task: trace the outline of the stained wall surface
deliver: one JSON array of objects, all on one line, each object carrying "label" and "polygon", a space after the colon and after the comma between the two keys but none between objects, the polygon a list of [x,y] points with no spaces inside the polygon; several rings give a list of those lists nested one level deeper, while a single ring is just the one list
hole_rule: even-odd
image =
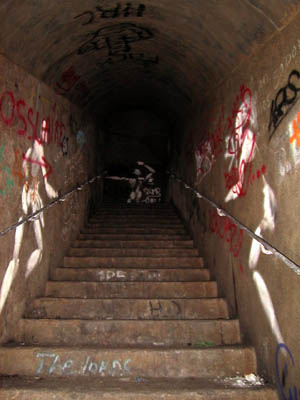
[{"label": "stained wall surface", "polygon": [[[48,204],[59,196],[68,192],[94,176],[101,166],[101,155],[91,150],[95,147],[97,139],[96,125],[89,115],[63,98],[46,85],[2,57],[0,57],[0,75],[5,78],[0,81],[0,124],[1,130],[0,153],[0,208],[1,212],[0,231],[2,231]],[[1,342],[8,341],[13,338],[16,324],[23,312],[26,303],[33,298],[43,294],[51,268],[59,264],[72,239],[77,236],[79,228],[83,223],[88,209],[96,199],[96,191],[101,194],[101,181],[85,187],[82,191],[71,194],[66,200],[36,216],[29,221],[1,237],[0,296],[0,316],[1,320],[0,333]]]},{"label": "stained wall surface", "polygon": [[[184,139],[178,147],[183,149],[174,156],[171,169],[188,184],[213,201],[222,209],[228,212],[254,233],[264,239],[296,264],[300,264],[298,221],[300,211],[298,186],[300,153],[300,110],[298,101],[300,89],[300,33],[298,21],[294,22],[275,37],[254,56],[242,64],[226,82],[208,95],[199,106],[199,111],[186,129]],[[220,290],[227,298],[230,304],[232,315],[239,315],[245,339],[248,343],[253,343],[257,351],[261,373],[276,382],[283,398],[288,398],[289,389],[299,392],[300,350],[299,344],[300,302],[300,290],[299,269],[292,270],[289,266],[269,252],[229,218],[187,189],[183,184],[172,180],[170,191],[172,199],[183,215],[200,249],[218,281]]]},{"label": "stained wall surface", "polygon": [[[300,59],[299,0],[293,0],[149,0],[134,2],[96,0],[57,2],[42,0],[1,0],[0,69],[1,73],[0,122],[1,129],[0,154],[0,184],[1,230],[11,225],[54,197],[100,171],[105,161],[109,166],[132,165],[142,158],[144,163],[166,165],[258,235],[263,237],[295,263],[299,264],[297,217],[299,213],[297,181],[299,165],[299,137],[298,96],[300,89]],[[286,264],[270,254],[234,223],[178,183],[170,183],[169,196],[179,209],[219,284],[220,291],[228,300],[232,315],[239,315],[246,341],[253,344],[257,351],[261,373],[278,384],[283,398],[287,398],[289,388],[299,389],[299,277]],[[44,219],[39,218],[1,238],[0,295],[1,341],[11,340],[16,322],[30,298],[42,293],[51,268],[59,263],[72,238],[78,231],[89,203],[96,200],[96,190],[90,188],[74,195],[67,201],[44,212]],[[157,140],[157,131],[146,135],[154,126],[148,117],[151,113],[164,122],[158,130],[161,140]],[[133,110],[144,113],[144,117],[132,116]],[[138,119],[148,126],[145,130],[137,123]],[[101,199],[102,185],[97,188]]]}]

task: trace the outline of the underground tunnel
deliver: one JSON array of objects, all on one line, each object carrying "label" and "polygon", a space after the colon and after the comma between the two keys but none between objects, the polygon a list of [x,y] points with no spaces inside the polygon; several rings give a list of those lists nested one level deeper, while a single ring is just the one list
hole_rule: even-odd
[{"label": "underground tunnel", "polygon": [[[300,394],[300,344],[298,331],[300,322],[300,257],[297,240],[300,234],[295,226],[300,210],[297,198],[297,176],[300,166],[300,37],[298,0],[185,0],[121,1],[96,0],[55,2],[41,0],[1,0],[0,67],[0,210],[1,265],[0,270],[0,399],[78,398],[137,399],[297,399]],[[122,295],[130,286],[132,299]],[[151,297],[150,286],[162,297]],[[83,294],[77,282],[86,285]]]}]

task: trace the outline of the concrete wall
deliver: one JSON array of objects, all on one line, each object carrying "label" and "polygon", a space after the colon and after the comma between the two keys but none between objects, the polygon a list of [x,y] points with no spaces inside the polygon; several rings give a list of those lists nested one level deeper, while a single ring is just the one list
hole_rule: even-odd
[{"label": "concrete wall", "polygon": [[[65,193],[95,175],[97,168],[97,163],[101,163],[95,151],[97,133],[95,125],[88,116],[44,84],[35,79],[1,56],[0,61],[0,73],[2,77],[0,89],[0,125],[1,129],[0,148],[0,207],[1,213],[0,232],[51,201],[59,194]],[[50,270],[61,262],[65,251],[83,223],[88,205],[97,200],[96,189],[101,190],[101,184],[98,183],[72,195],[66,201],[47,210],[40,216],[1,237],[0,294],[0,343],[13,339],[16,323],[22,314],[26,303],[35,297],[43,294]]]},{"label": "concrete wall", "polygon": [[[286,28],[277,34],[262,48],[243,62],[222,85],[211,90],[199,106],[197,112],[186,128],[181,153],[173,162],[171,169],[206,196],[213,200],[254,232],[262,237],[296,263],[300,264],[299,240],[300,232],[297,223],[300,213],[298,181],[300,176],[300,67],[300,29],[297,19]],[[232,315],[239,314],[245,341],[255,345],[259,361],[260,373],[277,383],[283,399],[288,397],[291,388],[294,398],[300,390],[300,336],[299,332],[300,312],[300,277],[274,255],[267,255],[261,246],[226,217],[218,215],[217,211],[203,200],[197,198],[181,185],[173,182],[170,186],[171,198],[186,220],[198,246],[213,274],[218,280],[220,292],[227,297]]]}]

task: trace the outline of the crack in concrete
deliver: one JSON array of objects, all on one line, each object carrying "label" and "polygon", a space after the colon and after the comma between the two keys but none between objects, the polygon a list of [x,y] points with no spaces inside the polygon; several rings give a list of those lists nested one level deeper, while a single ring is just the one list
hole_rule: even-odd
[{"label": "crack in concrete", "polygon": [[263,10],[253,4],[252,4],[250,0],[243,0],[248,6],[252,8],[257,12],[265,17],[273,26],[276,30],[280,31],[281,29],[272,19],[272,18],[267,15]]}]

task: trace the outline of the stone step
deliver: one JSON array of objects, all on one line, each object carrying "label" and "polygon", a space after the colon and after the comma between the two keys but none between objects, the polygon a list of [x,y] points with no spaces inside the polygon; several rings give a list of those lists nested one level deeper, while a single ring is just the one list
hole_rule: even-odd
[{"label": "stone step", "polygon": [[19,334],[16,336],[16,340],[21,343],[25,342],[26,345],[51,346],[100,346],[104,347],[111,346],[145,346],[154,347],[183,346],[195,348],[200,348],[202,342],[203,347],[208,346],[231,345],[235,345],[240,343],[240,331],[238,321],[232,320],[191,321],[157,320],[136,321],[128,320],[101,321],[85,320],[33,319],[22,319],[18,327]]},{"label": "stone step", "polygon": [[123,212],[119,213],[112,213],[111,215],[105,214],[94,214],[90,216],[90,219],[100,220],[99,219],[105,220],[108,218],[119,220],[124,220],[124,221],[132,219],[137,219],[142,221],[155,219],[159,219],[164,218],[173,221],[183,222],[177,214],[173,212],[168,214],[163,214],[161,213],[156,215],[156,214],[150,212],[149,214],[146,210],[143,214],[139,213],[135,214],[131,213],[127,213]]},{"label": "stone step", "polygon": [[158,212],[156,213],[165,212],[171,212],[175,213],[175,210],[173,206],[160,203],[157,203],[153,205],[144,203],[142,204],[125,204],[125,203],[117,205],[106,205],[102,203],[100,208],[94,213],[97,214],[105,212],[113,212],[111,213],[118,212],[128,211],[135,212],[140,212],[144,213],[149,212]]},{"label": "stone step", "polygon": [[64,267],[70,267],[74,268],[78,267],[117,268],[160,268],[174,268],[195,267],[199,268],[203,267],[203,259],[200,257],[64,257]]},{"label": "stone step", "polygon": [[161,235],[159,234],[170,235],[175,235],[186,234],[185,228],[154,228],[150,227],[138,228],[129,228],[120,226],[120,227],[103,228],[103,227],[96,228],[90,227],[88,228],[86,227],[81,230],[81,233],[93,233],[95,234],[100,233],[104,234],[108,233],[113,234],[128,234],[126,235],[134,234],[138,234],[143,235],[150,234]]},{"label": "stone step", "polygon": [[156,270],[135,268],[127,269],[117,269],[109,268],[111,269],[85,268],[69,268],[62,267],[60,268],[56,268],[51,274],[51,280],[74,281],[112,282],[114,281],[118,282],[123,281],[142,281],[163,282],[170,281],[172,282],[176,281],[180,282],[187,281],[205,281],[210,280],[210,274],[209,270],[205,268],[184,269],[154,269]]},{"label": "stone step", "polygon": [[176,234],[142,234],[144,235],[136,234],[119,234],[121,233],[115,234],[107,234],[109,233],[104,234],[99,233],[93,234],[89,233],[83,234],[78,235],[80,240],[100,240],[113,241],[117,240],[126,241],[168,241],[183,241],[190,240],[188,233],[178,235]]},{"label": "stone step", "polygon": [[88,282],[48,281],[46,287],[46,296],[53,297],[82,298],[140,298],[149,299],[167,298],[171,299],[176,298],[187,298],[218,297],[216,281],[200,282],[108,282]]},{"label": "stone step", "polygon": [[101,208],[97,209],[99,210],[108,209],[116,210],[125,208],[128,209],[138,210],[141,209],[152,209],[156,210],[163,209],[167,209],[174,210],[173,205],[170,203],[166,202],[162,202],[153,204],[141,202],[142,203],[128,203],[120,202],[118,203],[104,200],[101,204]]},{"label": "stone step", "polygon": [[143,215],[158,217],[167,217],[171,216],[178,217],[177,213],[174,210],[170,209],[156,209],[158,210],[152,209],[140,209],[128,208],[124,208],[122,209],[103,209],[99,212],[94,214],[93,217],[102,217],[127,216],[125,215],[134,216],[145,216]]},{"label": "stone step", "polygon": [[48,298],[44,297],[34,300],[28,307],[24,317],[29,318],[45,318],[49,319],[53,318],[62,319],[83,319],[100,320],[105,319],[128,320],[152,320],[175,319],[179,320],[208,319],[229,319],[229,314],[227,304],[225,299],[221,298],[185,299],[91,299],[57,298]]},{"label": "stone step", "polygon": [[0,400],[26,400],[30,399],[39,400],[47,400],[51,399],[62,400],[141,400],[239,400],[279,400],[275,389],[268,385],[263,385],[255,387],[250,384],[244,379],[243,385],[238,386],[238,379],[232,380],[224,378],[213,379],[203,378],[194,379],[192,378],[155,378],[157,379],[135,377],[131,379],[127,377],[115,378],[103,378],[101,376],[94,378],[78,378],[80,377],[66,379],[54,378],[45,380],[28,377],[6,377],[1,378],[1,387]]},{"label": "stone step", "polygon": [[112,376],[117,377],[121,376],[163,378],[161,377],[178,378],[218,377],[243,376],[252,373],[256,373],[256,358],[253,349],[245,346],[223,346],[211,348],[157,348],[138,347],[132,348],[120,348],[114,347],[109,349],[90,346],[86,347],[42,346],[18,346],[11,345],[0,348],[0,375],[52,377],[83,376],[81,377]]},{"label": "stone step", "polygon": [[118,216],[94,216],[90,217],[89,222],[92,223],[103,223],[107,222],[114,223],[126,223],[130,222],[130,223],[134,222],[139,223],[154,223],[156,222],[161,223],[165,222],[171,224],[183,224],[179,217],[175,215],[163,216],[162,217],[153,215],[136,215],[138,216],[132,215],[120,215]]},{"label": "stone step", "polygon": [[184,251],[181,249],[155,249],[151,248],[143,249],[136,249],[132,248],[128,249],[110,249],[88,248],[73,248],[71,247],[68,252],[68,255],[72,257],[123,257],[121,256],[130,257],[180,257],[199,256],[199,253],[197,249],[184,249]]},{"label": "stone step", "polygon": [[193,240],[151,240],[151,242],[148,240],[98,240],[80,239],[82,240],[77,240],[73,243],[73,247],[105,248],[159,248],[157,249],[165,248],[178,248],[182,249],[189,248],[193,248]]},{"label": "stone step", "polygon": [[148,229],[153,230],[153,229],[157,230],[165,229],[169,230],[171,229],[176,231],[180,230],[185,229],[183,224],[170,224],[167,222],[163,223],[159,222],[149,223],[123,222],[125,223],[115,222],[111,223],[106,221],[102,223],[93,223],[89,222],[85,225],[84,229],[92,229],[103,230],[118,229],[120,228],[126,230],[133,230],[137,229],[142,230]]}]

